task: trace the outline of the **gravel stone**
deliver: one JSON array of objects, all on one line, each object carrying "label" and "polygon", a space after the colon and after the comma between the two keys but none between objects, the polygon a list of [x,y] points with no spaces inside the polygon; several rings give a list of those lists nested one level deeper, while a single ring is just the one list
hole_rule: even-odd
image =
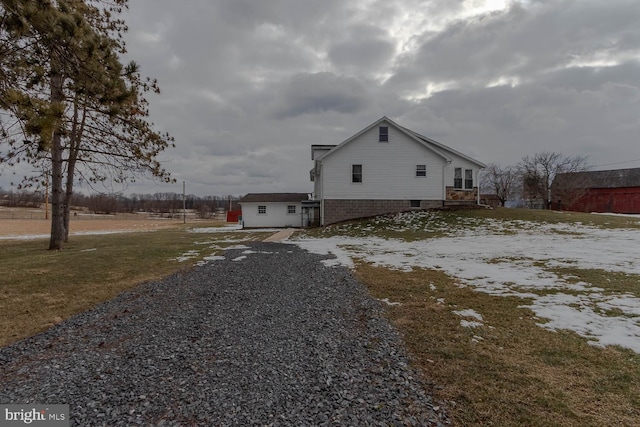
[{"label": "gravel stone", "polygon": [[226,250],[225,260],[217,260],[171,276],[161,281],[146,283],[91,310],[75,316],[38,335],[0,349],[0,402],[7,404],[70,404],[71,426],[172,426],[195,425],[238,426],[325,426],[348,425],[379,426],[442,426],[450,423],[441,403],[435,404],[424,391],[417,372],[412,371],[399,334],[383,317],[383,306],[343,267],[326,267],[321,261],[330,257],[307,253],[296,246],[279,243],[252,243],[249,249]]}]

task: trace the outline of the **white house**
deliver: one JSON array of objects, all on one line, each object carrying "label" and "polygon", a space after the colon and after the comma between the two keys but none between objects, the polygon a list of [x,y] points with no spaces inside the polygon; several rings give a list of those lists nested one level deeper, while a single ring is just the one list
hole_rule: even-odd
[{"label": "white house", "polygon": [[307,193],[250,193],[242,197],[239,202],[242,210],[242,223],[244,228],[285,227],[298,227],[305,226],[308,222],[308,210],[302,207],[303,201],[308,200],[309,196]]},{"label": "white house", "polygon": [[477,204],[479,199],[478,184],[478,171],[486,166],[478,161],[429,138],[401,126],[386,117],[383,117],[338,145],[312,145],[312,159],[315,165],[311,171],[311,179],[314,183],[313,199],[319,203],[320,225],[326,225],[345,220],[395,212],[463,204]]}]

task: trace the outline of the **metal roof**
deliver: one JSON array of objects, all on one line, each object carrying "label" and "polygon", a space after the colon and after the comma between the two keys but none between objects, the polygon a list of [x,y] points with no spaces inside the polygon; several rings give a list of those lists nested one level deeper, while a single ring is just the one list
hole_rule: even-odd
[{"label": "metal roof", "polygon": [[555,184],[561,188],[613,188],[640,187],[640,168],[635,168],[631,169],[624,169],[597,171],[592,171],[565,173],[560,173],[556,175]]}]

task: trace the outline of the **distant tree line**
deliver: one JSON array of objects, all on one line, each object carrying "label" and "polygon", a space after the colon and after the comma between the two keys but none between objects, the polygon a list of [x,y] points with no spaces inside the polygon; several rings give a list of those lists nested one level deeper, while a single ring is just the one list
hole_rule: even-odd
[{"label": "distant tree line", "polygon": [[44,193],[33,191],[5,191],[0,188],[0,206],[13,207],[19,207],[38,208],[44,202]]},{"label": "distant tree line", "polygon": [[[164,193],[144,194],[132,194],[127,196],[119,194],[74,194],[70,200],[70,209],[83,209],[93,213],[107,214],[144,212],[158,214],[177,214],[183,210],[183,195],[171,192]],[[230,195],[226,196],[207,196],[185,195],[184,200],[184,207],[189,210],[196,211],[201,218],[211,218],[216,211],[239,210],[238,201],[240,197]],[[45,202],[45,196],[43,192],[25,190],[7,191],[0,189],[0,205],[11,207],[38,207]]]},{"label": "distant tree line", "polygon": [[[497,198],[502,207],[509,201],[519,201],[523,207],[545,209],[550,209],[552,201],[551,189],[556,176],[561,173],[581,172],[589,169],[586,156],[567,156],[554,152],[541,152],[533,155],[525,155],[517,165],[504,166],[494,163],[487,165],[486,169],[482,171],[481,186],[483,194],[490,194]],[[573,187],[579,187],[581,183],[573,183]]]}]

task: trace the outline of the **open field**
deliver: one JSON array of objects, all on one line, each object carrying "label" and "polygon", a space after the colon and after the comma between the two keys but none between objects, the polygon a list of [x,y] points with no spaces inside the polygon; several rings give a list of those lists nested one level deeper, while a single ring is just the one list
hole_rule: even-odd
[{"label": "open field", "polygon": [[[95,234],[99,232],[103,234],[117,232],[150,231],[182,225],[183,221],[181,217],[172,219],[156,217],[140,214],[99,215],[74,212],[70,222],[71,235]],[[44,208],[14,208],[0,207],[0,240],[6,240],[42,238],[48,238],[51,225],[50,219],[45,219],[46,214]],[[195,221],[192,219],[187,220],[191,223]]]},{"label": "open field", "polygon": [[[156,219],[98,219],[90,220],[87,219],[83,220],[72,220],[70,226],[72,236],[77,235],[100,232],[104,234],[118,232],[152,231],[164,228],[175,227],[182,224],[182,220]],[[0,219],[0,240],[21,239],[48,238],[50,231],[51,224],[50,220],[38,219]]]}]

